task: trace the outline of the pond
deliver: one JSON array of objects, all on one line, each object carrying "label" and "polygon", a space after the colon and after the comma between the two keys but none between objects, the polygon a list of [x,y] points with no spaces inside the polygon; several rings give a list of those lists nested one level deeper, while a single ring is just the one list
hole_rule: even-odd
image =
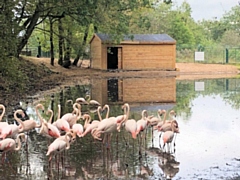
[{"label": "pond", "polygon": [[[1,179],[114,179],[212,179],[240,179],[240,146],[239,142],[240,134],[240,79],[220,79],[176,80],[174,76],[167,78],[154,78],[98,79],[91,80],[89,84],[76,85],[75,87],[66,87],[58,93],[43,96],[39,102],[30,99],[21,102],[28,115],[38,121],[35,111],[36,103],[42,103],[46,109],[54,109],[54,119],[56,119],[58,103],[62,105],[62,114],[72,111],[72,105],[65,102],[70,99],[74,100],[79,97],[85,97],[87,93],[94,99],[98,100],[102,105],[109,104],[110,108],[110,116],[116,116],[123,113],[121,106],[127,101],[130,106],[130,118],[140,119],[142,110],[147,110],[148,114],[157,116],[157,109],[174,110],[180,131],[175,140],[175,145],[170,153],[165,149],[160,148],[159,135],[158,131],[151,132],[151,126],[147,130],[146,139],[134,139],[123,129],[113,134],[109,148],[99,140],[93,140],[91,133],[82,138],[78,138],[74,143],[70,145],[70,149],[57,156],[49,163],[46,155],[48,146],[52,141],[39,134],[39,129],[29,132],[27,143],[23,143],[21,150],[7,154],[7,159],[3,159],[0,168]],[[91,108],[87,105],[82,105],[82,113],[89,113],[93,119],[97,119],[96,108]],[[41,114],[46,120],[50,117],[43,112]]]}]

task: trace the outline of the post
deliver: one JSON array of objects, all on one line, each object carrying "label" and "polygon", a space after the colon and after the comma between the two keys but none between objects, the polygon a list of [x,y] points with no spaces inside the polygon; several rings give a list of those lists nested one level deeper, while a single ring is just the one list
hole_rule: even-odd
[{"label": "post", "polygon": [[229,59],[229,52],[227,48],[226,49],[226,63],[228,63]]},{"label": "post", "polygon": [[38,48],[38,52],[37,56],[38,58],[41,57],[41,43],[39,37],[37,37],[38,43],[39,43]]}]

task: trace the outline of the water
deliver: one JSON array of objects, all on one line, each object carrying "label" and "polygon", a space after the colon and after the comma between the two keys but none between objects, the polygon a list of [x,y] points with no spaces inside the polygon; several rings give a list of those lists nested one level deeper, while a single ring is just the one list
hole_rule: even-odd
[{"label": "water", "polygon": [[[123,130],[119,133],[115,133],[112,137],[112,142],[109,150],[106,144],[96,141],[89,135],[76,141],[62,156],[58,156],[49,164],[46,155],[49,140],[38,134],[38,130],[29,133],[28,140],[28,145],[24,144],[21,150],[7,155],[7,157],[0,166],[1,179],[161,179],[210,179],[236,179],[240,177],[239,173],[240,167],[239,143],[240,133],[240,114],[239,110],[240,106],[240,79],[220,79],[181,81],[171,78],[158,78],[152,79],[144,78],[122,79],[98,79],[92,80],[92,84],[84,85],[79,85],[75,87],[67,87],[59,93],[44,96],[40,102],[47,108],[53,109],[56,117],[58,103],[62,104],[62,110],[63,114],[72,111],[72,105],[64,103],[69,99],[75,99],[89,94],[101,103],[110,105],[110,115],[115,116],[123,113],[121,109],[122,102],[129,102],[131,109],[130,118],[140,119],[142,109],[146,109],[149,115],[157,115],[157,109],[175,110],[177,114],[176,118],[179,124],[180,132],[176,138],[175,152],[170,154],[162,151],[159,147],[159,135],[157,131],[154,131],[152,142],[151,128],[148,129],[147,140],[145,145],[144,137],[139,147],[140,141],[131,139],[129,135]],[[24,104],[30,117],[37,119],[35,112],[33,103]],[[89,113],[93,118],[97,119],[96,111],[88,106],[82,106],[83,113]],[[42,112],[42,116],[47,119],[49,117]]]}]

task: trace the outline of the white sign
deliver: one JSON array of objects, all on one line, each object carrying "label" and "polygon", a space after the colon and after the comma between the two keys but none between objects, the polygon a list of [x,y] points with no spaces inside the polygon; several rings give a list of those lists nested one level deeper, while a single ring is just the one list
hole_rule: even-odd
[{"label": "white sign", "polygon": [[204,91],[205,87],[204,89],[204,82],[195,82],[195,91]]},{"label": "white sign", "polygon": [[204,52],[195,52],[195,61],[204,61]]}]

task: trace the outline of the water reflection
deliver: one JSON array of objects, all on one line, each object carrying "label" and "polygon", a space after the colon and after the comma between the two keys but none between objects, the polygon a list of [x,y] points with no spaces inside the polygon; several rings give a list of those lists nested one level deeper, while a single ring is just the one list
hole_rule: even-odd
[{"label": "water reflection", "polygon": [[93,79],[92,82],[91,97],[96,100],[103,104],[113,104],[127,102],[131,104],[136,103],[176,103],[176,82],[175,77],[166,77],[164,78],[122,78],[115,79],[117,78],[103,79]]},{"label": "water reflection", "polygon": [[[157,115],[157,109],[175,110],[179,124],[180,132],[177,137],[176,142],[175,151],[171,154],[163,152],[159,145],[159,133],[154,130],[153,136],[149,127],[146,139],[146,144],[139,145],[142,141],[130,139],[128,141],[129,134],[123,130],[119,133],[115,133],[112,137],[112,143],[110,149],[106,149],[106,144],[93,140],[92,136],[89,134],[83,138],[78,138],[68,151],[61,156],[55,157],[51,169],[46,156],[47,148],[50,142],[44,137],[38,134],[38,128],[29,134],[28,148],[25,144],[20,151],[9,155],[5,163],[0,165],[0,175],[6,179],[202,179],[224,179],[238,177],[239,167],[239,146],[237,143],[240,137],[240,126],[239,115],[240,103],[239,99],[240,95],[240,80],[236,79],[220,79],[188,81],[177,81],[174,79],[163,78],[155,79],[135,78],[133,79],[96,79],[92,80],[92,84],[81,85],[74,87],[67,87],[60,92],[53,95],[42,98],[45,109],[49,108],[53,109],[55,113],[54,120],[56,120],[57,113],[57,105],[62,104],[62,114],[72,111],[72,105],[64,103],[69,99],[74,100],[79,97],[83,97],[87,94],[104,104],[110,104],[110,116],[116,116],[123,113],[121,107],[124,102],[129,102],[131,109],[130,118],[141,119],[141,110],[146,109],[150,115]],[[83,113],[88,113],[94,119],[98,118],[95,108],[84,105],[82,107]],[[28,100],[29,104],[25,104],[28,115],[33,118],[37,118],[34,108],[35,104]],[[42,111],[42,115],[46,120],[49,117]]]}]

